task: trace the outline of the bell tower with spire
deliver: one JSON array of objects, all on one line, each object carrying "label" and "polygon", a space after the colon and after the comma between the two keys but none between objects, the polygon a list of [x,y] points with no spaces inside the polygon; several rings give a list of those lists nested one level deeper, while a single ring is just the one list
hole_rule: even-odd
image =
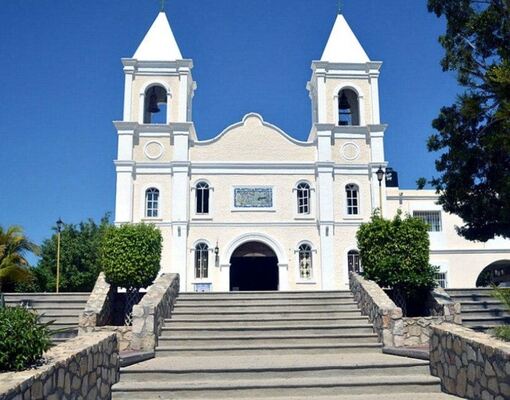
[{"label": "bell tower with spire", "polygon": [[[188,228],[189,201],[186,197],[189,190],[190,161],[189,156],[189,143],[196,138],[192,117],[192,100],[196,85],[192,77],[193,62],[189,58],[184,60],[171,28],[166,14],[162,8],[132,57],[122,59],[125,77],[123,120],[114,122],[118,135],[118,155],[115,161],[117,178],[116,187],[115,223],[120,224],[140,221],[136,211],[140,206],[139,191],[144,189],[141,183],[150,163],[151,173],[165,178],[160,178],[161,192],[165,193],[168,212],[164,215],[165,220],[171,221],[171,236],[166,239],[172,243],[172,265],[180,266],[178,272],[184,278],[186,274],[186,244]],[[172,163],[163,163],[163,157],[171,159]],[[154,220],[161,220],[162,215],[158,215]]]},{"label": "bell tower with spire", "polygon": [[[312,62],[312,76],[307,86],[312,104],[312,128],[310,139],[317,143],[317,159],[316,163],[320,209],[318,224],[321,242],[321,264],[323,280],[323,289],[333,289],[337,272],[333,261],[343,256],[333,254],[339,246],[334,237],[340,225],[354,222],[347,217],[339,225],[338,216],[344,213],[338,210],[338,202],[336,196],[343,188],[337,187],[339,181],[352,179],[348,175],[356,173],[361,192],[370,193],[371,209],[384,208],[384,204],[379,204],[378,196],[379,184],[376,173],[380,166],[386,167],[383,142],[386,125],[380,125],[378,77],[382,63],[371,61],[341,12],[340,9],[320,60]],[[368,155],[364,160],[340,154],[343,146]]]}]

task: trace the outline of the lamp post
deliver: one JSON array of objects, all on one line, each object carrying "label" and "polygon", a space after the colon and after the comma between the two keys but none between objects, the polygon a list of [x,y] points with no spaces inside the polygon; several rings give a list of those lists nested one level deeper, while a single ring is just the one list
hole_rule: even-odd
[{"label": "lamp post", "polygon": [[56,293],[59,293],[60,275],[60,253],[61,233],[64,224],[60,217],[56,222],[57,230],[57,259],[56,280]]},{"label": "lamp post", "polygon": [[215,261],[215,266],[218,267],[219,267],[219,250],[218,243],[217,241],[215,248],[214,247]]},{"label": "lamp post", "polygon": [[385,173],[381,165],[376,172],[376,173],[379,184],[379,198],[380,210],[381,218],[383,218],[383,204],[382,199],[383,201],[382,192],[382,181],[384,177]]}]

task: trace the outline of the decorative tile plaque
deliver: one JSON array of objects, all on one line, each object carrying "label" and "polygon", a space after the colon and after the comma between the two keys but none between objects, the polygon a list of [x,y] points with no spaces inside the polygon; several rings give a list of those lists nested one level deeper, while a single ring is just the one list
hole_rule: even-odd
[{"label": "decorative tile plaque", "polygon": [[273,208],[273,197],[272,188],[268,187],[248,187],[244,188],[234,188],[234,208]]}]

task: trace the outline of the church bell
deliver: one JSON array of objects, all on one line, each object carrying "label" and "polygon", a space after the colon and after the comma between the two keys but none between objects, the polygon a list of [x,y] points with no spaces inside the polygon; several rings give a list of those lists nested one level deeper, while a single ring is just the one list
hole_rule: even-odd
[{"label": "church bell", "polygon": [[153,86],[149,101],[149,105],[148,110],[150,113],[156,113],[160,112],[160,110],[158,106],[158,100],[155,88]]}]

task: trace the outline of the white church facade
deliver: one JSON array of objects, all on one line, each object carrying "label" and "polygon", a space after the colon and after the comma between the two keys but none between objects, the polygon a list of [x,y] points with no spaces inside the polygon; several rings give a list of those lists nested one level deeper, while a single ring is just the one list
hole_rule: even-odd
[{"label": "white church facade", "polygon": [[455,216],[447,214],[436,203],[437,197],[433,191],[401,190],[391,181],[377,176],[389,166],[384,151],[385,124],[380,121],[378,80],[382,63],[371,61],[342,15],[338,15],[320,61],[313,61],[311,78],[307,85],[312,105],[312,127],[307,141],[299,141],[254,113],[249,113],[239,122],[232,124],[212,139],[200,140],[193,124],[192,101],[196,86],[192,76],[193,61],[182,57],[165,13],[161,11],[132,58],[123,59],[125,83],[123,120],[114,122],[118,135],[118,154],[115,165],[117,175],[115,217],[116,224],[145,222],[157,225],[163,234],[162,272],[179,272],[183,291],[282,290],[327,290],[348,288],[348,272],[360,268],[355,236],[360,224],[367,222],[375,209],[382,209],[384,217],[392,217],[399,209],[425,219],[430,224],[431,263],[440,267],[441,285],[449,287],[473,287],[482,269],[491,265],[499,265],[510,260],[510,242],[498,239],[483,243],[468,242],[457,235],[454,228],[462,222]]}]

